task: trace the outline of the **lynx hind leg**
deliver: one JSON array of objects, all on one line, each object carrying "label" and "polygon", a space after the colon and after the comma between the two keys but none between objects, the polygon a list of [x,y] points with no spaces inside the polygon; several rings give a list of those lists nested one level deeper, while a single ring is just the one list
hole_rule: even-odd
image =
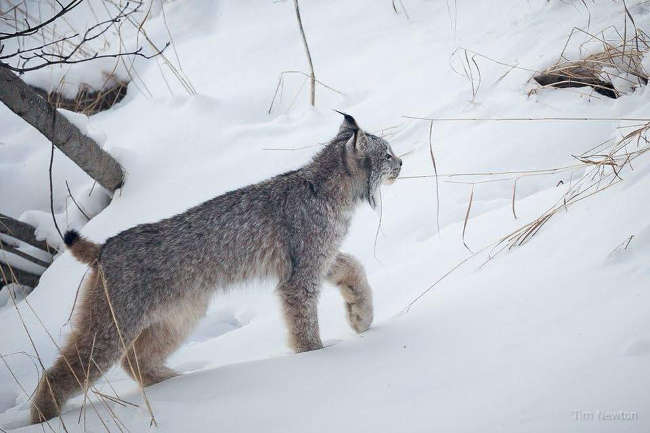
[{"label": "lynx hind leg", "polygon": [[[69,398],[89,387],[120,358],[122,352],[117,331],[105,302],[97,308],[91,308],[91,303],[101,303],[103,298],[96,298],[91,287],[86,287],[89,291],[79,306],[80,319],[53,366],[46,371],[41,378],[34,394],[31,410],[31,423],[38,423],[60,415],[62,407]],[[96,275],[92,274],[89,281],[95,281]]]},{"label": "lynx hind leg", "polygon": [[41,378],[35,392],[31,412],[31,423],[43,422],[59,415],[64,404],[71,397],[81,392],[86,387],[90,387],[113,363],[119,359],[119,348],[111,342],[103,341],[98,344],[95,340],[96,350],[91,348],[93,344],[93,338],[88,332],[71,337],[67,345],[63,348],[59,357],[53,366],[46,371]]},{"label": "lynx hind leg", "polygon": [[191,307],[182,311],[176,310],[167,314],[167,318],[158,321],[143,330],[136,339],[127,353],[122,357],[122,367],[131,377],[143,386],[152,385],[178,375],[178,373],[165,365],[166,360],[184,341],[200,319],[205,313],[208,303],[208,298],[201,302],[197,302]]},{"label": "lynx hind leg", "polygon": [[369,328],[373,319],[373,311],[372,292],[367,280],[365,272],[362,265],[353,256],[339,252],[327,275],[327,280],[333,284],[338,286],[345,301],[347,317],[349,324],[355,331],[359,333],[363,332]]}]

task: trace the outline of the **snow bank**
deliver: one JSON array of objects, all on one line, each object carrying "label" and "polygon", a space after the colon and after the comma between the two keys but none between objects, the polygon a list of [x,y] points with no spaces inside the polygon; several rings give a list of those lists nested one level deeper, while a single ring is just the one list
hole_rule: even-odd
[{"label": "snow bank", "polygon": [[[376,296],[375,325],[359,337],[346,326],[341,298],[329,285],[323,291],[319,313],[325,350],[297,355],[289,353],[271,282],[255,283],[217,296],[205,319],[169,364],[186,374],[146,389],[161,431],[323,432],[340,431],[559,431],[644,431],[650,429],[647,364],[650,355],[649,224],[650,161],[641,156],[621,174],[624,181],[554,216],[528,244],[488,259],[487,250],[447,273],[470,255],[461,238],[471,185],[462,182],[492,180],[493,176],[455,176],[451,174],[540,170],[576,164],[571,157],[630,130],[617,128],[636,122],[510,122],[434,122],[431,140],[440,178],[439,233],[434,179],[429,177],[405,179],[383,189],[381,219],[366,206],[358,211],[343,249],[357,255],[365,265]],[[319,80],[343,93],[317,88],[317,108],[310,109],[303,76],[288,73],[270,115],[266,114],[282,71],[305,70],[305,59],[290,1],[257,3],[179,0],[165,5],[166,17],[185,73],[199,94],[191,96],[155,62],[137,65],[148,92],[133,82],[122,103],[89,119],[87,127],[106,135],[104,146],[126,168],[126,183],[109,205],[82,228],[85,235],[99,242],[133,225],[170,216],[215,195],[301,165],[335,134],[341,119],[330,107],[353,113],[364,128],[386,136],[404,160],[403,177],[432,174],[428,122],[402,116],[487,118],[502,117],[649,117],[648,88],[612,101],[584,90],[549,90],[530,95],[532,73],[477,58],[482,84],[474,97],[468,80],[452,70],[450,56],[459,47],[529,69],[540,70],[555,61],[573,25],[597,30],[624,22],[622,3],[589,4],[589,18],[582,4],[559,2],[449,2],[404,1],[407,13],[395,14],[389,2],[302,2],[302,16]],[[514,174],[499,182],[476,183],[464,240],[475,252],[534,219],[560,198],[581,171],[518,178],[515,221],[512,210]],[[29,219],[49,209],[47,186],[48,143],[5,110],[0,116],[4,134],[0,170],[0,194],[10,198],[7,213]],[[64,252],[44,274],[39,285],[18,308],[46,365],[55,359],[57,350],[31,308],[59,345],[69,330],[68,317],[84,267]],[[39,377],[31,359],[20,352],[34,353],[13,308],[0,309],[0,352],[28,393]],[[135,385],[116,367],[106,377],[122,398],[142,405],[138,408],[108,404],[131,431],[148,430],[149,419]],[[0,426],[6,429],[25,425],[28,407],[26,396],[6,369],[0,369]],[[70,181],[76,198],[85,196],[93,183],[73,164],[55,153],[55,195],[59,222],[66,205],[65,178]],[[81,397],[66,405],[63,418],[69,431],[83,431],[77,423]],[[167,37],[161,14],[148,24],[156,40]],[[103,430],[97,414],[87,411],[86,429]],[[648,23],[649,9],[635,5],[636,23]],[[408,303],[439,279],[439,283],[405,313]],[[635,417],[612,419],[620,410]],[[105,407],[98,409],[103,419],[110,423]],[[41,431],[36,425],[20,431]],[[98,388],[112,392],[104,381]]]}]

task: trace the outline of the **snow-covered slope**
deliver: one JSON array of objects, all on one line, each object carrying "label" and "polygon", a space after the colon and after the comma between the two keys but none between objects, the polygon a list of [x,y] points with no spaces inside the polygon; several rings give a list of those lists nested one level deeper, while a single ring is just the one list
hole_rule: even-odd
[{"label": "snow-covered slope", "polygon": [[[584,90],[547,90],[529,95],[531,72],[476,58],[482,81],[475,97],[468,79],[461,75],[462,47],[508,64],[539,71],[555,61],[574,25],[595,31],[624,22],[623,2],[588,2],[589,17],[582,2],[543,1],[457,2],[409,0],[397,15],[389,1],[302,1],[302,15],[319,80],[343,94],[318,87],[316,109],[310,108],[303,76],[287,73],[281,95],[267,114],[281,71],[307,69],[291,2],[177,1],[165,3],[165,14],[184,72],[199,94],[190,96],[157,62],[139,63],[138,72],[148,91],[133,83],[122,103],[89,119],[78,119],[124,166],[128,180],[109,205],[82,228],[85,235],[99,242],[128,227],[170,216],[215,195],[301,165],[335,134],[341,119],[331,107],[353,113],[363,128],[385,135],[404,160],[403,179],[383,189],[381,216],[364,206],[357,213],[344,248],[365,263],[375,296],[375,324],[359,337],[345,323],[342,301],[333,287],[324,287],[319,311],[325,350],[295,355],[288,350],[272,282],[258,282],[216,296],[206,318],[169,363],[184,375],[145,389],[161,431],[288,432],[466,432],[640,432],[650,430],[650,291],[650,200],[650,158],[642,155],[619,175],[625,180],[554,215],[528,244],[490,257],[489,245],[541,215],[585,172],[583,168],[536,176],[502,175],[503,181],[479,183],[495,176],[447,176],[460,173],[518,172],[576,165],[575,156],[626,132],[633,121],[496,121],[434,122],[431,139],[439,174],[439,233],[437,229],[436,185],[430,176],[429,122],[403,116],[484,118],[533,117],[650,118],[650,92],[646,87],[613,101]],[[51,233],[47,184],[48,142],[1,106],[0,191],[8,214],[39,224],[42,233]],[[18,306],[44,364],[54,361],[57,349],[44,329],[60,344],[70,328],[66,322],[85,267],[64,252],[44,274],[37,289]],[[0,427],[41,432],[40,426],[27,426],[28,397],[38,378],[33,349],[14,308],[0,308],[0,353],[18,381],[0,364]],[[149,431],[149,417],[136,386],[116,367],[98,387],[141,406],[137,408],[110,403],[110,408],[130,431]],[[83,220],[65,213],[66,178],[76,194],[86,196],[93,183],[70,162],[56,156],[54,176],[59,220],[77,227]],[[69,431],[106,431],[93,409],[78,423],[81,396],[66,405],[63,418]],[[164,41],[168,34],[160,13],[147,23],[153,39]],[[639,25],[650,21],[648,2],[627,2]],[[98,413],[111,431],[120,430],[99,402]],[[470,253],[461,238],[471,190],[473,198],[464,238]],[[405,306],[443,276],[441,280],[406,312]],[[512,209],[513,183],[517,177],[515,214]],[[57,420],[50,423],[56,432],[64,429]],[[83,201],[98,206],[100,198]]]}]

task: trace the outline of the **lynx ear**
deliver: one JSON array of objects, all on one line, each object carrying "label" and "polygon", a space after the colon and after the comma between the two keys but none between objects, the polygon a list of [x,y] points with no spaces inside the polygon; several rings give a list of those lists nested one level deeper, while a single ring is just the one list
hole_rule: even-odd
[{"label": "lynx ear", "polygon": [[344,133],[342,132],[352,131],[352,136],[345,145],[347,150],[355,153],[366,148],[367,144],[367,139],[366,135],[359,127],[355,119],[350,115],[337,110],[333,110],[344,116],[344,119],[341,125],[339,130],[339,134]]},{"label": "lynx ear", "polygon": [[351,152],[357,153],[357,152],[365,150],[367,146],[367,137],[365,133],[361,129],[357,129],[346,143],[346,151]]},{"label": "lynx ear", "polygon": [[348,130],[356,131],[360,129],[355,119],[350,115],[337,110],[333,110],[340,114],[344,116],[344,119],[339,129],[339,133]]}]

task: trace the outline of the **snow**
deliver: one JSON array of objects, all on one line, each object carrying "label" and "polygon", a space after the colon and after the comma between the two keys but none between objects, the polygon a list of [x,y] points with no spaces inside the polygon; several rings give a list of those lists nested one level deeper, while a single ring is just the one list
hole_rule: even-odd
[{"label": "snow", "polygon": [[[383,188],[381,218],[366,205],[359,208],[343,249],[361,258],[374,291],[375,321],[370,331],[358,336],[346,324],[341,298],[333,287],[324,286],[319,311],[325,350],[295,355],[288,348],[272,281],[251,283],[216,295],[205,319],[168,363],[184,375],[145,389],[161,431],[296,432],[369,431],[637,432],[650,430],[647,364],[650,354],[650,295],[648,291],[650,159],[642,155],[620,174],[625,180],[554,215],[529,243],[488,258],[486,247],[542,214],[584,173],[584,169],[534,176],[500,175],[501,182],[476,183],[464,242],[478,255],[471,257],[461,238],[472,185],[465,183],[496,179],[492,176],[447,176],[457,174],[549,169],[577,164],[573,157],[608,139],[620,138],[635,121],[547,121],[435,121],[431,140],[439,174],[439,233],[436,222],[436,188],[433,178],[404,179]],[[588,4],[590,17],[581,2],[481,2],[403,1],[409,17],[394,12],[389,2],[301,1],[302,15],[318,79],[344,94],[318,87],[316,108],[309,107],[305,78],[286,73],[280,97],[268,111],[281,72],[307,68],[291,2],[230,2],[177,0],[165,4],[165,14],[184,73],[198,94],[190,96],[159,59],[135,64],[140,81],[130,83],[127,96],[110,110],[88,118],[75,118],[124,166],[127,181],[104,210],[107,195],[77,167],[56,151],[53,170],[55,209],[61,227],[83,227],[83,234],[99,242],[129,227],[173,215],[218,194],[302,165],[336,132],[341,119],[331,108],[353,113],[363,128],[385,135],[398,154],[405,154],[402,176],[432,175],[429,147],[429,122],[403,116],[453,118],[541,117],[649,118],[648,87],[612,101],[583,88],[532,92],[531,71],[499,65],[477,56],[482,81],[476,96],[462,72],[463,50],[538,71],[555,62],[573,25],[596,32],[610,25],[623,26],[623,3]],[[49,211],[48,172],[50,143],[5,108],[0,106],[0,190],[3,212],[38,226],[38,235],[57,242]],[[45,365],[53,363],[57,345],[71,329],[67,321],[85,266],[63,252],[44,273],[37,288],[17,306]],[[28,394],[39,379],[31,346],[12,302],[0,310],[0,353]],[[28,398],[4,366],[0,366],[0,427],[25,432],[40,431],[41,426],[27,426]],[[141,407],[109,405],[130,431],[149,431],[149,416],[135,384],[117,366],[106,375],[120,397]],[[85,423],[77,424],[82,396],[66,404],[63,419],[69,431],[105,431],[95,411],[87,410]],[[149,36],[163,44],[169,35],[159,12],[147,22]],[[627,2],[638,26],[649,22],[650,8],[643,2]],[[105,65],[91,63],[68,80],[85,82]],[[93,217],[87,223],[67,197],[66,178],[76,199]],[[113,432],[119,430],[100,403],[99,414]],[[513,183],[517,176],[516,217],[512,213]],[[438,280],[436,285],[407,310],[409,303]],[[102,379],[98,389],[110,394],[112,388]],[[54,431],[64,431],[58,420],[53,421]],[[610,419],[620,412],[632,419]]]},{"label": "snow", "polygon": [[3,307],[7,305],[12,303],[12,297],[14,302],[18,302],[26,297],[26,295],[32,290],[29,287],[15,283],[10,283],[3,287],[3,289],[0,293],[0,307]]}]

